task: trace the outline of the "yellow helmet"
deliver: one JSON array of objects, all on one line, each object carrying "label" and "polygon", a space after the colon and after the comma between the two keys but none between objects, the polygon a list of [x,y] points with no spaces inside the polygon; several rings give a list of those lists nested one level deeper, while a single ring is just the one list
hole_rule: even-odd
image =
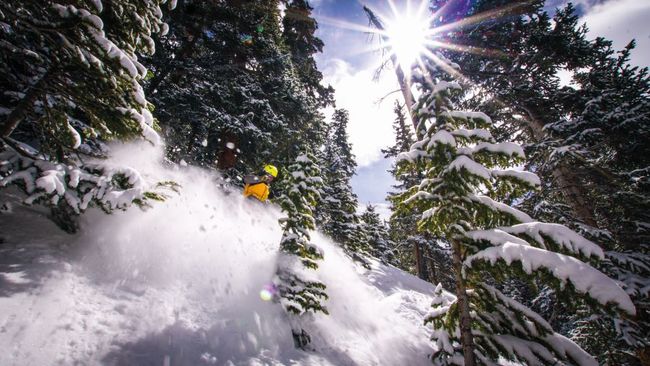
[{"label": "yellow helmet", "polygon": [[268,165],[264,166],[264,171],[269,174],[275,178],[276,178],[278,173],[278,169],[275,166],[271,165]]}]

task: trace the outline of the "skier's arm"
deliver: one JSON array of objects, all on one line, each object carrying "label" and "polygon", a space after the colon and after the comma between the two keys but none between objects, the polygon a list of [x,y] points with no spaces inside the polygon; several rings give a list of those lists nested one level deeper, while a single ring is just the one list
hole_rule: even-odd
[{"label": "skier's arm", "polygon": [[255,184],[260,182],[261,181],[259,177],[254,175],[245,175],[243,178],[244,183],[247,184]]}]

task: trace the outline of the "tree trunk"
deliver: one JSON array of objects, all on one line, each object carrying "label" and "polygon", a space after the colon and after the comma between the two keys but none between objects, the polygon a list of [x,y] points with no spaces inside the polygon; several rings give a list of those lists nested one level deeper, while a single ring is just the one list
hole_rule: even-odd
[{"label": "tree trunk", "polygon": [[456,295],[458,300],[459,312],[460,315],[459,324],[461,336],[461,342],[463,351],[465,366],[472,366],[476,365],[474,351],[473,336],[471,332],[471,319],[469,309],[469,299],[466,290],[464,280],[462,277],[462,269],[461,250],[460,243],[456,240],[451,240],[453,256],[453,265],[456,282]]},{"label": "tree trunk", "polygon": [[636,354],[640,361],[642,366],[650,366],[650,347],[646,346],[646,347],[637,348],[636,353]]},{"label": "tree trunk", "polygon": [[[594,213],[595,209],[589,200],[587,192],[582,185],[578,185],[581,180],[574,170],[572,170],[566,162],[560,162],[552,172],[553,176],[565,199],[567,204],[571,207],[576,218],[586,224],[597,228],[598,224],[595,218]],[[537,116],[538,115],[533,107],[529,106],[521,106],[529,116],[528,123],[535,141],[540,143],[546,136],[546,132],[543,130],[544,124]]]},{"label": "tree trunk", "polygon": [[9,137],[18,126],[25,116],[29,109],[33,107],[33,105],[45,92],[47,88],[47,85],[50,81],[54,73],[52,69],[50,69],[32,86],[8,116],[3,125],[0,133],[0,137],[4,138]]},{"label": "tree trunk", "polygon": [[593,214],[594,210],[580,184],[580,180],[572,170],[564,163],[560,163],[553,171],[553,175],[567,202],[572,208],[576,217],[586,224],[597,228],[598,225]]},{"label": "tree trunk", "polygon": [[437,284],[441,282],[441,280],[438,275],[438,271],[436,269],[436,264],[433,258],[433,251],[427,248],[426,252],[428,259],[430,275],[429,278],[430,278],[430,282],[434,284]]},{"label": "tree trunk", "polygon": [[419,241],[415,240],[414,243],[414,253],[416,268],[416,273],[418,278],[428,281],[428,277],[424,261],[424,257],[420,245]]},{"label": "tree trunk", "polygon": [[[418,127],[419,122],[415,116],[412,109],[415,99],[411,90],[409,82],[406,78],[401,66],[398,61],[395,53],[391,51],[390,59],[395,71],[399,86],[404,98],[407,109],[413,125],[415,134],[420,139]],[[383,25],[377,17],[368,7],[364,6],[363,9],[367,14],[371,23],[380,30],[384,30]],[[383,36],[382,37],[387,41],[387,37]]]}]

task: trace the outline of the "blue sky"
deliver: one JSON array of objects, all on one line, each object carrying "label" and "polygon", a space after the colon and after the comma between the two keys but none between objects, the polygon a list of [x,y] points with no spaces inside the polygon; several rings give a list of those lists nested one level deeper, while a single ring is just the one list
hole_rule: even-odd
[{"label": "blue sky", "polygon": [[[373,80],[374,73],[381,59],[381,53],[366,51],[378,42],[357,28],[368,26],[368,20],[363,9],[363,4],[384,14],[391,14],[386,0],[312,0],[313,13],[319,24],[318,36],[325,42],[324,51],[315,58],[327,82],[336,88],[337,108],[347,108],[350,112],[350,122],[348,132],[359,167],[351,182],[361,204],[377,204],[384,216],[388,215],[384,199],[394,181],[386,171],[392,162],[384,160],[379,150],[393,144],[392,122],[395,118],[392,110],[395,99],[402,100],[395,77],[392,70],[385,71],[378,80]],[[650,0],[575,0],[582,22],[586,22],[590,30],[589,37],[603,36],[614,41],[615,47],[620,49],[633,38],[637,38],[638,48],[633,55],[632,63],[641,66],[650,66],[650,27],[646,24],[650,16]],[[563,6],[568,2],[563,0],[548,0],[546,5],[550,9]],[[406,1],[393,0],[398,9],[406,6]],[[454,0],[462,6],[472,0]],[[332,114],[332,110],[327,110],[326,115]]]}]

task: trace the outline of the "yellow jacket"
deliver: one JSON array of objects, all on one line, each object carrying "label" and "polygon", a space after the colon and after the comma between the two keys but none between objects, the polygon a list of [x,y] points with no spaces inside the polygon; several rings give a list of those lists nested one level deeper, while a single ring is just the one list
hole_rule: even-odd
[{"label": "yellow jacket", "polygon": [[262,183],[250,184],[246,184],[243,191],[244,197],[252,196],[261,201],[261,202],[265,202],[267,200],[269,193],[269,187],[266,183],[260,182]]}]

